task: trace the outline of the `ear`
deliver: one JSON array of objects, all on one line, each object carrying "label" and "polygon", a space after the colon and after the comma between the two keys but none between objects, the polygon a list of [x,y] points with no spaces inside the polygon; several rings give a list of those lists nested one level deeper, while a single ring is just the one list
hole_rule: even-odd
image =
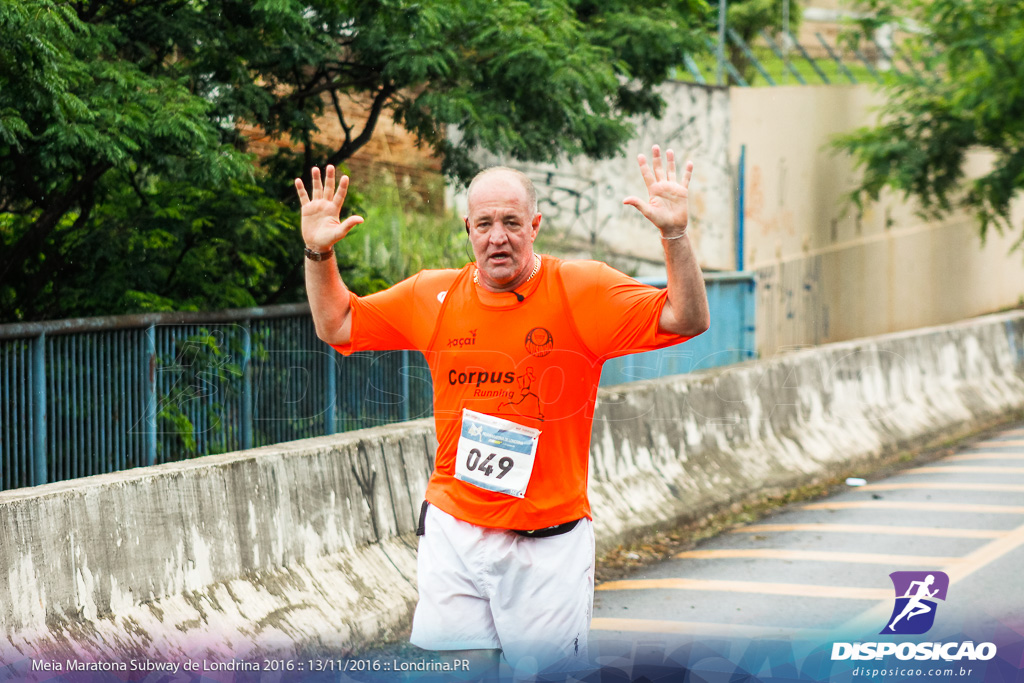
[{"label": "ear", "polygon": [[536,213],[531,223],[533,238],[536,238],[542,221],[542,214]]},{"label": "ear", "polygon": [[465,227],[467,234],[468,235],[470,231],[468,220],[468,216],[464,216],[464,221]]}]

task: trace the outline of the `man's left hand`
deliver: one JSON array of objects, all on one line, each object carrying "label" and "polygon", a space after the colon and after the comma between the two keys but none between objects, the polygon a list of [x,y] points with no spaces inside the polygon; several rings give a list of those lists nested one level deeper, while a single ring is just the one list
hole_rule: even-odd
[{"label": "man's left hand", "polygon": [[658,321],[658,331],[688,337],[696,336],[707,330],[710,324],[710,319],[703,275],[695,252],[686,233],[688,222],[688,187],[692,173],[693,163],[688,161],[681,177],[677,181],[675,155],[671,149],[666,152],[664,167],[660,148],[656,145],[652,149],[652,162],[650,166],[644,154],[638,156],[640,170],[648,190],[649,198],[646,202],[634,196],[627,197],[622,203],[633,206],[658,228],[664,241],[666,260],[667,296]]},{"label": "man's left hand", "polygon": [[688,187],[694,164],[688,160],[681,179],[677,180],[674,150],[667,150],[664,169],[660,147],[656,145],[652,149],[652,163],[648,164],[646,157],[642,154],[638,155],[638,163],[650,197],[647,202],[631,195],[623,200],[624,204],[634,206],[661,231],[663,237],[672,238],[681,235],[688,225]]}]

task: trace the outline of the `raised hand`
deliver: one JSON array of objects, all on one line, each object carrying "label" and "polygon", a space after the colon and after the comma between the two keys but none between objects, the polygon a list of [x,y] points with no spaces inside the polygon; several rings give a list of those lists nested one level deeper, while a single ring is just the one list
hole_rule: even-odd
[{"label": "raised hand", "polygon": [[623,200],[623,204],[634,206],[661,231],[663,237],[670,239],[682,235],[688,224],[688,187],[692,173],[693,165],[692,161],[688,161],[681,179],[677,181],[674,150],[667,150],[665,168],[662,168],[662,160],[660,147],[656,145],[652,147],[652,165],[648,164],[646,157],[642,154],[638,155],[638,163],[650,197],[646,202],[635,196],[629,196]]},{"label": "raised hand", "polygon": [[301,229],[303,238],[307,247],[315,251],[325,251],[345,236],[352,227],[363,222],[363,218],[355,215],[349,217],[344,221],[340,221],[340,212],[346,196],[349,183],[349,176],[342,176],[335,190],[335,166],[327,165],[325,182],[321,183],[320,170],[316,166],[312,170],[312,200],[308,195],[301,179],[295,179],[295,185],[301,205]]}]

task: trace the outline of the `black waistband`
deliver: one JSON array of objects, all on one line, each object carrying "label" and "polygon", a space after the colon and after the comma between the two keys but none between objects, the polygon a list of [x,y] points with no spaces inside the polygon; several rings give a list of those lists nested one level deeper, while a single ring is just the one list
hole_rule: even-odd
[{"label": "black waistband", "polygon": [[557,525],[536,530],[510,530],[515,533],[522,536],[533,538],[541,538],[555,536],[567,533],[575,528],[580,520],[579,519]]},{"label": "black waistband", "polygon": [[[581,519],[577,519],[563,524],[553,526],[535,530],[509,530],[524,537],[535,538],[542,538],[555,536],[564,534],[574,529]],[[426,500],[422,502],[416,533],[419,537],[425,534],[425,528],[426,514],[429,504]]]}]

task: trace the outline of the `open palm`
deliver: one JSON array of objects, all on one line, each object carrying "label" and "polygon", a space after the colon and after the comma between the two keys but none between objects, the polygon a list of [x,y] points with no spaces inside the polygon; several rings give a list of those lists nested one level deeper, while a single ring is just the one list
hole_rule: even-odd
[{"label": "open palm", "polygon": [[675,158],[673,150],[667,150],[665,167],[663,168],[660,148],[656,145],[652,149],[652,163],[649,165],[645,156],[641,154],[638,158],[639,167],[647,188],[649,196],[646,202],[635,196],[630,196],[623,200],[624,204],[634,206],[668,238],[681,233],[688,226],[688,187],[692,173],[693,163],[688,161],[681,178],[677,181]]},{"label": "open palm", "polygon": [[312,168],[312,198],[308,195],[301,179],[296,179],[295,184],[301,206],[301,230],[306,246],[316,251],[325,251],[345,236],[352,227],[363,222],[363,217],[353,215],[341,222],[340,214],[347,192],[349,181],[348,176],[342,176],[335,187],[335,166],[327,165],[325,179],[322,183],[318,167]]}]

